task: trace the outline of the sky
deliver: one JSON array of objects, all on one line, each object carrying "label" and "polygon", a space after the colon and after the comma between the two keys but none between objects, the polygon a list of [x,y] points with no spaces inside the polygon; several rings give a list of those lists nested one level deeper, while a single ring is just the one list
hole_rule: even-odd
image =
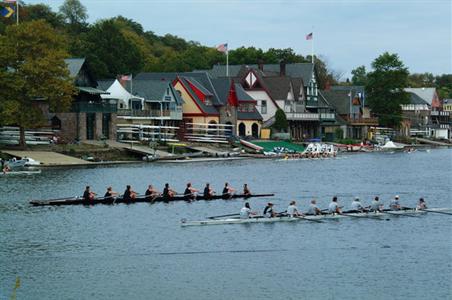
[{"label": "sky", "polygon": [[[109,0],[80,0],[87,9],[90,23],[119,15],[139,22],[146,31],[152,31],[158,35],[171,34],[209,46],[228,43],[230,50],[243,46],[252,46],[264,49],[273,48],[292,48],[297,54],[310,55],[313,41],[314,54],[321,56],[330,68],[343,74],[343,79],[350,77],[351,70],[363,64],[368,71],[373,60],[385,51],[398,54],[411,73],[429,72],[435,74],[452,73],[452,1],[448,0],[273,0],[129,0],[125,1]],[[64,0],[35,1],[27,0],[27,4],[45,3],[56,11]],[[304,37],[313,31],[313,40],[309,41]]]}]

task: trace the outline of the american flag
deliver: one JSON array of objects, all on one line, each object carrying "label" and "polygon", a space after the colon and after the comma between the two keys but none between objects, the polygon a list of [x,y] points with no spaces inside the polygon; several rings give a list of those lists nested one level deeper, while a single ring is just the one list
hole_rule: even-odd
[{"label": "american flag", "polygon": [[306,40],[312,40],[313,38],[313,33],[312,32],[306,35]]},{"label": "american flag", "polygon": [[122,75],[121,77],[121,81],[131,81],[132,79],[132,74],[128,75]]},{"label": "american flag", "polygon": [[216,47],[216,50],[220,52],[224,53],[228,52],[228,44],[226,43],[222,44],[221,44]]}]

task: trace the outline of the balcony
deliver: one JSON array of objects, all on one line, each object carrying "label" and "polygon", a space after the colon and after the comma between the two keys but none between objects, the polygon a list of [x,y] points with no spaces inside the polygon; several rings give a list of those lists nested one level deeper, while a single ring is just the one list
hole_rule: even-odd
[{"label": "balcony", "polygon": [[374,126],[378,126],[379,124],[378,118],[358,118],[344,117],[345,121],[351,125],[365,125]]},{"label": "balcony", "polygon": [[320,116],[318,113],[298,112],[285,112],[287,120],[296,121],[320,121]]},{"label": "balcony", "polygon": [[320,113],[320,119],[323,121],[335,121],[336,119],[335,113]]},{"label": "balcony", "polygon": [[100,103],[80,102],[76,102],[72,104],[72,108],[71,111],[73,112],[90,113],[116,113],[117,111],[117,106],[116,104],[106,103]]},{"label": "balcony", "polygon": [[182,110],[143,110],[123,109],[118,109],[118,116],[127,119],[148,119],[177,120],[182,120]]}]

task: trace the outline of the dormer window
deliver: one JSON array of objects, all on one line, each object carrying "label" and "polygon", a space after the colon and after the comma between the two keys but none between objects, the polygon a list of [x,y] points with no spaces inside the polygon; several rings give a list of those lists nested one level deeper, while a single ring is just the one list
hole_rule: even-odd
[{"label": "dormer window", "polygon": [[204,101],[204,104],[208,106],[212,106],[212,100],[210,98],[206,97]]}]

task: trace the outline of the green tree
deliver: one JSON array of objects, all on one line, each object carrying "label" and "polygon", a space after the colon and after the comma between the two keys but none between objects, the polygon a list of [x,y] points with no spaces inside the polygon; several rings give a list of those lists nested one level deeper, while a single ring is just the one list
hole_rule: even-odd
[{"label": "green tree", "polygon": [[27,21],[40,20],[44,20],[54,28],[56,29],[60,29],[64,27],[64,16],[58,13],[53,12],[49,6],[44,4],[37,4],[35,5],[27,5],[22,8],[20,14],[21,22]]},{"label": "green tree", "polygon": [[70,32],[74,33],[78,33],[82,31],[87,25],[87,20],[88,16],[86,8],[79,0],[65,0],[65,2],[60,6],[59,10],[62,15],[69,26]]},{"label": "green tree", "polygon": [[44,20],[23,23],[19,25],[9,26],[0,38],[0,97],[1,101],[0,118],[5,124],[20,126],[20,146],[25,147],[25,128],[36,127],[44,123],[43,111],[35,104],[37,100],[47,102],[50,110],[59,110],[63,111],[69,108],[74,92],[74,87],[64,60],[67,56],[64,41]]},{"label": "green tree", "polygon": [[368,81],[366,87],[368,104],[373,113],[379,117],[379,121],[381,125],[398,128],[402,119],[401,104],[405,104],[409,103],[409,96],[404,90],[408,85],[408,77],[409,73],[407,69],[399,58],[397,54],[392,54],[385,52],[373,61],[372,65],[373,71],[368,74]]},{"label": "green tree", "polygon": [[365,86],[367,83],[367,76],[366,69],[364,65],[363,65],[356,68],[351,71],[352,77],[352,84],[354,85]]},{"label": "green tree", "polygon": [[288,122],[285,113],[282,109],[278,109],[275,114],[275,121],[271,127],[280,132],[286,132],[288,128]]}]

